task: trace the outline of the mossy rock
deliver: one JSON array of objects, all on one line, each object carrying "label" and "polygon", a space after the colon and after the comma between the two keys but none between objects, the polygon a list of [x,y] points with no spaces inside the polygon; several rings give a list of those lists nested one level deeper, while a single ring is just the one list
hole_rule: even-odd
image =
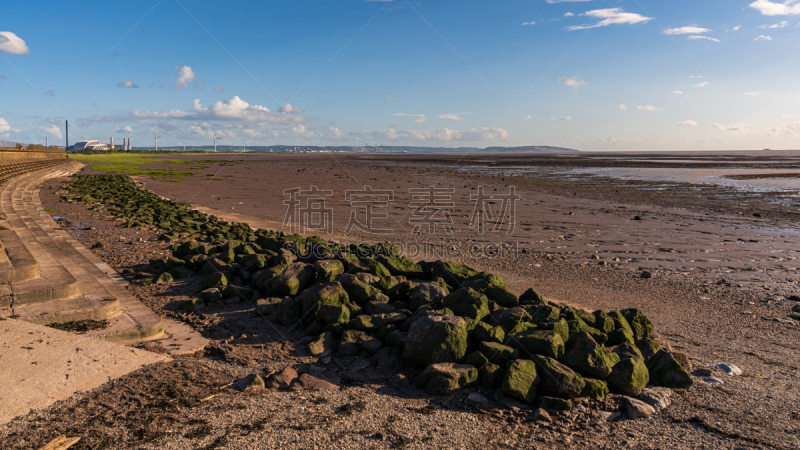
[{"label": "mossy rock", "polygon": [[192,311],[204,306],[205,306],[205,301],[199,298],[194,299],[186,300],[180,303],[180,308],[183,309]]},{"label": "mossy rock", "polygon": [[[314,318],[320,319],[323,324],[336,323],[346,323],[349,318],[350,310],[346,307],[349,303],[349,296],[341,284],[337,282],[317,284],[303,291],[297,296],[301,309],[301,315],[305,318],[307,323]],[[318,314],[324,305],[335,306],[339,308],[326,308],[326,311],[320,317]],[[336,320],[332,320],[334,315],[336,315]]]},{"label": "mossy rock", "polygon": [[226,276],[221,272],[216,272],[212,274],[207,276],[203,280],[202,284],[202,288],[205,289],[216,286],[228,286],[228,280]]},{"label": "mossy rock", "polygon": [[505,333],[501,327],[490,325],[484,322],[474,321],[474,326],[470,332],[473,342],[480,342],[484,341],[489,342],[503,343],[505,339]]},{"label": "mossy rock", "polygon": [[558,333],[562,339],[563,342],[567,342],[569,338],[569,326],[566,320],[560,319],[558,321],[540,324],[537,325],[537,329],[542,330],[552,330]]},{"label": "mossy rock", "polygon": [[462,317],[466,317],[475,320],[480,320],[484,317],[489,314],[488,300],[485,295],[479,293],[470,288],[461,288],[454,291],[442,300],[442,307],[452,310],[454,314]]},{"label": "mossy rock", "polygon": [[654,337],[654,327],[650,320],[638,309],[626,309],[619,312],[624,316],[631,328],[635,340],[639,340]]},{"label": "mossy rock", "polygon": [[336,340],[336,335],[332,332],[324,332],[316,339],[308,344],[307,347],[308,353],[312,356],[322,357],[328,355],[333,352]]},{"label": "mossy rock", "polygon": [[488,358],[479,351],[475,351],[465,356],[463,363],[472,365],[478,368],[482,367],[489,362]]},{"label": "mossy rock", "polygon": [[616,328],[614,320],[606,313],[602,310],[598,310],[593,313],[595,319],[595,323],[594,327],[600,331],[604,333],[609,333]]},{"label": "mossy rock", "polygon": [[510,334],[516,331],[519,325],[524,322],[527,322],[532,319],[525,309],[521,307],[515,307],[511,308],[501,308],[493,312],[482,320],[492,325],[493,325],[502,327],[506,334]]},{"label": "mossy rock", "polygon": [[429,394],[434,395],[450,395],[462,388],[474,385],[478,379],[478,371],[474,366],[454,363],[436,363],[427,366],[419,376],[416,383],[417,387]]},{"label": "mossy rock", "polygon": [[294,298],[286,295],[282,300],[278,307],[276,318],[279,323],[288,326],[294,325],[299,321],[301,316],[300,309],[300,303]]},{"label": "mossy rock", "polygon": [[510,336],[505,343],[517,348],[522,352],[523,356],[531,356],[537,354],[546,356],[556,359],[562,359],[565,349],[565,344],[559,333],[553,330],[531,330]]},{"label": "mossy rock", "polygon": [[612,348],[612,352],[620,356],[620,359],[628,359],[632,358],[639,359],[643,361],[645,360],[639,349],[635,345],[628,343],[623,343],[617,345]]},{"label": "mossy rock", "polygon": [[436,261],[432,263],[421,263],[421,265],[425,271],[429,274],[430,278],[441,278],[450,286],[455,288],[460,286],[463,281],[470,277],[478,274],[479,272],[468,267],[457,263],[451,262]]},{"label": "mossy rock", "polygon": [[192,276],[194,275],[194,272],[186,266],[176,266],[169,270],[169,274],[175,279],[180,279]]},{"label": "mossy rock", "polygon": [[311,284],[315,274],[313,265],[302,263],[293,263],[280,275],[274,278],[271,288],[273,295],[280,296],[294,296]]},{"label": "mossy rock", "polygon": [[467,348],[467,323],[463,318],[455,316],[428,315],[415,320],[408,329],[407,340],[403,353],[403,357],[410,362],[423,366],[440,362],[456,362],[465,356]]},{"label": "mossy rock", "polygon": [[507,288],[502,278],[496,275],[485,273],[481,273],[468,278],[461,283],[462,287],[470,287],[476,291],[484,294],[490,300],[495,302],[502,307],[510,308],[518,305],[519,303],[517,296],[510,292]]},{"label": "mossy rock", "polygon": [[635,342],[633,335],[629,331],[625,329],[619,329],[611,331],[607,335],[607,340],[604,344],[605,346],[612,347],[625,343],[634,344]]},{"label": "mossy rock", "polygon": [[570,398],[575,398],[579,396],[585,386],[585,382],[582,376],[567,366],[549,357],[538,355],[533,355],[532,359],[536,365],[537,372],[539,375],[541,382],[540,388],[542,393],[548,393],[552,395]]},{"label": "mossy rock", "polygon": [[561,315],[559,309],[553,306],[549,305],[540,305],[535,311],[531,313],[532,319],[530,320],[534,323],[539,324],[554,322],[559,320]]},{"label": "mossy rock", "polygon": [[519,350],[515,348],[494,342],[481,342],[478,347],[479,351],[488,358],[490,362],[501,365],[505,365],[505,363],[511,360],[517,359],[519,355]]},{"label": "mossy rock", "polygon": [[612,372],[606,380],[613,392],[632,397],[639,396],[649,381],[649,372],[643,361],[636,359],[622,359],[613,367]]},{"label": "mossy rock", "polygon": [[346,291],[351,300],[359,304],[363,304],[373,295],[380,293],[379,289],[358,279],[355,275],[349,274],[344,274],[337,276],[336,281],[340,282]]},{"label": "mossy rock", "polygon": [[608,385],[606,381],[588,378],[584,378],[585,384],[584,388],[579,396],[584,397],[602,399],[608,395],[609,391]]},{"label": "mossy rock", "polygon": [[220,290],[216,287],[211,287],[204,290],[199,294],[199,298],[204,301],[204,303],[208,305],[220,302],[222,300],[222,296]]},{"label": "mossy rock", "polygon": [[570,411],[574,408],[574,404],[571,400],[554,397],[544,396],[540,398],[539,407],[548,411]]},{"label": "mossy rock", "polygon": [[499,388],[502,384],[503,379],[505,375],[505,370],[502,366],[489,362],[488,362],[479,368],[479,383],[484,386],[493,389]]},{"label": "mossy rock", "polygon": [[620,360],[619,356],[607,350],[593,339],[591,335],[585,332],[571,334],[566,346],[564,356],[562,361],[567,365],[582,374],[593,378],[604,379],[608,377],[612,371],[612,367]]},{"label": "mossy rock", "polygon": [[523,306],[530,307],[536,307],[548,304],[547,303],[543,296],[532,288],[528,288],[519,298],[519,304]]},{"label": "mossy rock", "polygon": [[407,281],[406,277],[400,276],[385,276],[380,278],[378,282],[375,286],[382,291],[386,291],[403,282]]},{"label": "mossy rock", "polygon": [[384,255],[378,255],[375,259],[390,271],[391,275],[402,276],[409,278],[420,278],[423,273],[422,267],[411,259],[407,257],[388,257]]},{"label": "mossy rock", "polygon": [[533,403],[538,393],[538,387],[540,383],[540,378],[537,372],[536,364],[532,360],[518,359],[508,361],[506,366],[501,388],[504,395],[531,403]]},{"label": "mossy rock", "polygon": [[[683,367],[688,364],[688,359],[682,356],[676,357],[679,354],[675,354],[661,350],[648,360],[647,366],[650,376],[650,382],[656,385],[671,388],[685,389],[691,387],[694,382],[688,372],[689,368]],[[682,359],[685,359],[684,364],[680,364]]]},{"label": "mossy rock", "polygon": [[449,293],[447,289],[437,284],[430,282],[422,282],[408,290],[408,299],[411,310],[415,310],[421,306],[426,305],[435,305],[442,301]]},{"label": "mossy rock", "polygon": [[651,357],[661,350],[661,348],[657,341],[653,339],[647,338],[636,340],[635,344],[641,353],[643,357],[645,362],[649,361]]}]

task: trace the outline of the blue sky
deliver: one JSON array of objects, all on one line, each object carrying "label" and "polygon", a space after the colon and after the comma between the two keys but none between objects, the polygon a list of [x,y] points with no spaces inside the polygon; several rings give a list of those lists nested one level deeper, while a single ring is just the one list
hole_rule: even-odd
[{"label": "blue sky", "polygon": [[0,140],[63,143],[63,120],[70,120],[70,141],[131,137],[134,145],[153,146],[153,134],[160,135],[159,146],[212,145],[214,132],[228,145],[347,145],[494,146],[553,145],[589,150],[686,150],[799,148],[800,124],[800,0],[459,0],[415,1],[319,0],[267,1],[141,0],[125,2],[6,1],[0,17]]}]

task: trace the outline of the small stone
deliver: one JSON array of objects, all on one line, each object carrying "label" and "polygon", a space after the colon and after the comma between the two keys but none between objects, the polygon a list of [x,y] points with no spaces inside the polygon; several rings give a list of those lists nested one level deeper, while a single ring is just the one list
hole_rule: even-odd
[{"label": "small stone", "polygon": [[711,385],[719,385],[724,384],[724,381],[720,380],[719,378],[713,377],[705,377],[704,376],[703,381],[704,382]]},{"label": "small stone", "polygon": [[233,387],[238,390],[243,392],[249,388],[252,389],[263,389],[265,385],[263,379],[259,376],[255,374],[251,374],[247,376],[238,380],[233,383]]},{"label": "small stone", "polygon": [[640,277],[644,279],[648,279],[652,278],[652,273],[648,271],[643,271],[642,273],[641,271]]},{"label": "small stone", "polygon": [[298,383],[302,386],[303,389],[310,390],[337,390],[340,388],[338,386],[328,381],[310,375],[304,372],[298,379]]},{"label": "small stone", "polygon": [[275,374],[267,380],[266,386],[273,389],[286,389],[298,378],[298,374],[294,368],[288,367]]},{"label": "small stone", "polygon": [[648,404],[642,401],[628,397],[624,397],[623,402],[626,414],[630,419],[634,419],[645,418],[655,414],[656,410]]},{"label": "small stone", "polygon": [[734,376],[738,376],[742,375],[742,370],[735,365],[727,363],[718,363],[711,366],[716,367],[721,369],[729,375]]},{"label": "small stone", "polygon": [[545,409],[539,408],[533,412],[533,420],[535,421],[546,422],[552,422],[552,419]]},{"label": "small stone", "polygon": [[638,399],[643,401],[653,407],[656,411],[660,411],[671,405],[671,390],[664,388],[645,388],[643,392],[639,395]]},{"label": "small stone", "polygon": [[602,412],[607,422],[612,422],[620,420],[622,417],[622,413],[619,411],[615,411],[611,413],[606,412]]},{"label": "small stone", "polygon": [[468,395],[466,401],[469,403],[477,404],[478,405],[482,405],[488,403],[488,399],[479,393],[473,392]]},{"label": "small stone", "polygon": [[796,312],[800,313],[800,304],[797,304],[793,306],[791,310],[792,312]]}]

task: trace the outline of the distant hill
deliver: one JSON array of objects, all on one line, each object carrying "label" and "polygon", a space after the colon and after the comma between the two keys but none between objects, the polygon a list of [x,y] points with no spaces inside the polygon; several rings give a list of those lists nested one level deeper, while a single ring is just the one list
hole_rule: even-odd
[{"label": "distant hill", "polygon": [[[327,152],[378,153],[517,153],[536,152],[541,153],[546,152],[550,153],[559,152],[578,152],[578,150],[568,148],[549,146],[492,147],[483,148],[473,147],[428,147],[406,146],[367,146],[363,147],[345,146],[302,146],[275,145],[271,146],[247,146],[247,152],[292,152],[296,151],[313,152]],[[217,152],[242,152],[242,146],[227,146],[217,145]],[[186,146],[187,151],[213,151],[213,146]],[[174,149],[164,147],[162,150],[181,150],[184,148]],[[152,149],[152,147],[139,147],[143,149]]]}]

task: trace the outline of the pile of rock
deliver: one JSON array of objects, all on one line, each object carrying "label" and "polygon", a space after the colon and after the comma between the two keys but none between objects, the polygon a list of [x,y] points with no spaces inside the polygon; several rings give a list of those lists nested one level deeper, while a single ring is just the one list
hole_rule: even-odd
[{"label": "pile of rock", "polygon": [[531,288],[519,297],[509,291],[500,277],[451,262],[418,262],[396,255],[395,249],[385,246],[340,246],[318,238],[255,230],[240,224],[229,224],[189,209],[183,205],[146,194],[125,177],[104,176],[94,180],[76,179],[71,188],[99,203],[134,227],[133,212],[147,206],[147,219],[136,213],[135,222],[147,220],[181,242],[174,246],[171,257],[150,262],[161,273],[153,279],[156,283],[200,273],[204,289],[197,298],[182,305],[187,309],[246,301],[255,301],[257,312],[288,327],[300,324],[314,340],[308,345],[308,353],[322,358],[331,354],[354,355],[362,352],[385,358],[399,358],[422,369],[416,386],[433,395],[450,395],[461,389],[477,385],[500,390],[505,396],[555,409],[568,408],[576,397],[601,398],[612,392],[631,397],[639,396],[648,384],[672,388],[688,388],[692,383],[688,358],[660,340],[648,318],[639,309],[591,312],[549,302]]}]

